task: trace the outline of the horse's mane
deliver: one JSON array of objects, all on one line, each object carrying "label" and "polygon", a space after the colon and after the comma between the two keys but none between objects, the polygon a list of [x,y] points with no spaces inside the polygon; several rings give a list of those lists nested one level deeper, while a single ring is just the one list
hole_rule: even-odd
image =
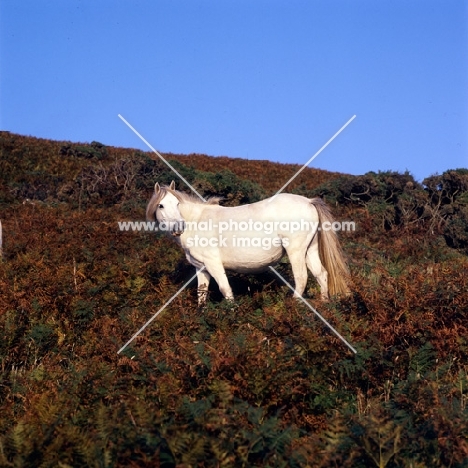
[{"label": "horse's mane", "polygon": [[169,187],[165,186],[164,189],[168,192],[172,194],[182,203],[195,203],[199,204],[218,205],[223,198],[224,197],[213,196],[209,197],[205,202],[195,195],[170,189]]},{"label": "horse's mane", "polygon": [[213,196],[208,198],[206,202],[202,200],[194,195],[172,189],[166,185],[161,187],[158,193],[154,192],[148,204],[146,211],[146,216],[147,220],[154,220],[157,207],[162,199],[166,196],[167,193],[171,193],[173,195],[178,199],[180,203],[194,203],[199,204],[218,205],[223,198],[224,197]]}]

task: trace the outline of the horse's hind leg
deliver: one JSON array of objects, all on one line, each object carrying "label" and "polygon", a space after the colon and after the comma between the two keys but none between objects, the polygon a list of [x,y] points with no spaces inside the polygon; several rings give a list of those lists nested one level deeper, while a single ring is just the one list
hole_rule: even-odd
[{"label": "horse's hind leg", "polygon": [[323,300],[328,299],[328,274],[326,270],[323,266],[320,259],[318,247],[318,240],[317,236],[315,236],[306,254],[306,262],[307,266],[311,272],[318,282],[321,289],[321,296]]},{"label": "horse's hind leg", "polygon": [[286,249],[291,265],[295,284],[295,288],[294,297],[302,297],[304,291],[307,283],[307,270],[305,262],[305,253],[303,250],[297,251],[289,251]]}]

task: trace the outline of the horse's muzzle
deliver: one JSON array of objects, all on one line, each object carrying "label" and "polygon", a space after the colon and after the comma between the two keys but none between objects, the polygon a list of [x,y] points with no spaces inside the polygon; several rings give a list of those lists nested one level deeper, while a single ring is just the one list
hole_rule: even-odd
[{"label": "horse's muzzle", "polygon": [[170,231],[172,236],[177,237],[181,236],[183,233],[185,229],[185,222],[183,221],[179,221],[171,223],[171,227]]}]

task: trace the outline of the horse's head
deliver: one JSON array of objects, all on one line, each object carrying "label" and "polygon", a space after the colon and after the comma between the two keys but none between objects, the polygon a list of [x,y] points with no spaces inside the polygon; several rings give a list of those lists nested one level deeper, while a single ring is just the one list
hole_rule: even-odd
[{"label": "horse's head", "polygon": [[169,187],[160,187],[159,183],[155,183],[155,191],[148,207],[147,212],[147,218],[152,219],[156,219],[160,224],[160,229],[170,232],[174,236],[179,236],[184,232],[185,226],[185,222],[179,210],[180,199],[175,195],[175,184],[173,180]]}]

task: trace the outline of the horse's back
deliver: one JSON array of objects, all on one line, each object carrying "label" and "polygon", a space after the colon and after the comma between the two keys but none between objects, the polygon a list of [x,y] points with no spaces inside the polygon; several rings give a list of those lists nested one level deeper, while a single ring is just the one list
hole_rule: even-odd
[{"label": "horse's back", "polygon": [[203,211],[203,219],[222,220],[246,220],[251,219],[260,221],[264,220],[275,221],[287,221],[292,219],[305,218],[316,218],[316,209],[312,204],[310,199],[299,195],[286,193],[282,193],[258,202],[234,207],[227,207],[215,205],[208,206]]}]

